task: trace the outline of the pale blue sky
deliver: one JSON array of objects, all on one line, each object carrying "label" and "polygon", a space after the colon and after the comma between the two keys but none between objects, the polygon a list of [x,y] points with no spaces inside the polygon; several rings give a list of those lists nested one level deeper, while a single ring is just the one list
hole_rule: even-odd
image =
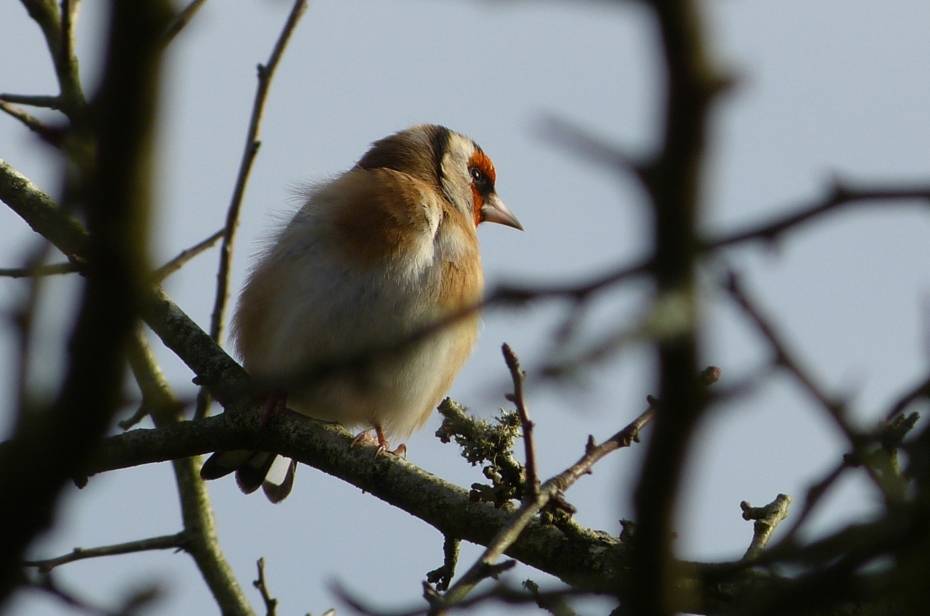
[{"label": "pale blue sky", "polygon": [[[437,122],[473,137],[488,152],[498,169],[498,192],[527,230],[522,234],[496,225],[479,231],[488,284],[506,280],[572,280],[642,254],[649,237],[647,211],[635,183],[580,160],[540,138],[539,123],[548,113],[572,121],[637,153],[654,145],[661,104],[655,34],[650,16],[638,3],[518,3],[314,0],[282,62],[269,101],[262,146],[246,196],[232,281],[238,291],[251,255],[301,183],[348,169],[374,140],[413,123]],[[740,84],[715,113],[705,190],[707,229],[732,229],[791,209],[823,194],[832,172],[857,181],[925,180],[930,170],[930,6],[923,2],[825,1],[708,2],[704,9],[719,61],[738,75]],[[869,421],[927,371],[926,324],[920,313],[930,290],[930,220],[925,209],[873,207],[817,222],[771,251],[752,246],[729,255],[793,346],[826,388],[853,394],[856,415]],[[260,599],[251,586],[257,557],[266,557],[268,581],[283,613],[320,613],[335,604],[326,584],[336,579],[389,607],[418,602],[422,577],[442,562],[442,537],[416,519],[313,469],[301,466],[293,495],[280,506],[240,494],[231,478],[211,484],[220,538],[239,579],[256,606]],[[266,60],[291,3],[280,0],[210,1],[169,53],[160,137],[161,165],[153,261],[163,261],[220,228],[236,174],[255,86],[255,65]],[[766,504],[782,491],[800,499],[807,484],[836,463],[842,452],[836,430],[785,377],[777,377],[753,397],[710,414],[695,442],[677,546],[683,558],[737,558],[748,544],[752,528],[740,518],[739,501]],[[529,400],[536,424],[543,476],[556,473],[580,456],[588,433],[603,439],[641,412],[654,387],[649,353],[634,347],[568,390],[532,383]],[[181,528],[171,472],[165,464],[94,477],[84,491],[68,490],[55,531],[35,548],[36,557],[174,532]],[[551,331],[566,307],[555,303],[488,314],[478,350],[454,386],[452,396],[486,418],[502,405],[507,378],[498,347],[509,341],[531,372],[545,356]],[[103,605],[144,582],[163,582],[169,593],[152,614],[211,613],[216,609],[188,556],[156,553],[71,564],[55,573]],[[49,94],[57,91],[42,39],[18,1],[0,2],[0,92]],[[642,447],[613,454],[566,494],[584,523],[615,534],[632,511],[630,493]],[[705,356],[731,383],[767,359],[765,347],[725,301],[710,301]],[[44,148],[8,117],[0,117],[0,156],[55,195],[59,181]],[[167,290],[196,321],[208,323],[217,255],[210,251],[168,281]],[[434,436],[436,417],[408,442],[409,460],[461,486],[482,479]],[[39,362],[52,364],[60,348],[71,282],[60,278],[49,285]],[[860,481],[846,481],[814,526],[823,530],[867,513],[873,495]],[[91,93],[102,35],[98,0],[83,0],[78,44],[87,89]],[[625,324],[642,301],[641,288],[612,293],[593,309],[591,333]],[[16,215],[0,207],[0,268],[18,264],[34,237]],[[21,595],[11,614],[62,614],[66,608],[35,595]],[[181,395],[193,395],[189,370],[161,349],[162,363]],[[9,370],[0,373],[0,430],[8,430],[11,400]],[[0,308],[13,307],[23,283],[0,279]],[[10,326],[0,326],[0,364],[8,365],[13,351]],[[523,567],[508,579],[549,579]],[[463,546],[462,567],[480,551]],[[50,382],[55,373],[39,369],[37,378]]]}]

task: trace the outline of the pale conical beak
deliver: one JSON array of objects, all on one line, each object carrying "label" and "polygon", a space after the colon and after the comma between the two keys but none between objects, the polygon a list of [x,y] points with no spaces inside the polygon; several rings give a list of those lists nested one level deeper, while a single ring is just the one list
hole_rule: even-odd
[{"label": "pale conical beak", "polygon": [[486,198],[481,208],[482,221],[501,224],[515,228],[522,231],[523,229],[522,225],[504,204],[496,194],[492,194]]}]

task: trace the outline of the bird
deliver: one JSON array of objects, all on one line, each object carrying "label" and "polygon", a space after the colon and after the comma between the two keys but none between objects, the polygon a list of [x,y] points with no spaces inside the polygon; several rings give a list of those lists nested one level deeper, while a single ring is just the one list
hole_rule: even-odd
[{"label": "bird", "polygon": [[[288,408],[319,420],[337,422],[351,430],[374,431],[381,450],[390,450],[389,439],[405,439],[425,424],[475,347],[479,326],[477,307],[485,290],[476,229],[483,221],[524,229],[496,193],[496,169],[487,154],[470,138],[440,125],[419,124],[376,141],[352,168],[333,179],[313,185],[302,194],[303,205],[262,249],[248,275],[233,316],[230,338],[248,374],[270,393],[270,407],[285,398]],[[277,504],[291,492],[297,463],[272,453],[237,450],[214,453],[202,466],[201,478],[213,480],[235,471],[238,487],[247,494],[261,487],[269,500]],[[319,366],[338,366],[333,370],[313,372]]]}]

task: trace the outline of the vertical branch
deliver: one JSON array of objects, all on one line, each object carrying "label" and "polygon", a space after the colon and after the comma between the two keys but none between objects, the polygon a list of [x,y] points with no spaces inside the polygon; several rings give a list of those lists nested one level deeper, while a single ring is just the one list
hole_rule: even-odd
[{"label": "vertical branch", "polygon": [[509,394],[505,397],[515,404],[521,421],[525,450],[526,488],[525,501],[535,500],[539,492],[539,480],[537,470],[534,433],[535,424],[530,419],[524,396],[524,386],[526,374],[521,367],[519,359],[507,343],[502,345],[502,351],[513,381],[514,390],[513,395]]},{"label": "vertical branch", "polygon": [[[227,213],[224,235],[220,250],[220,256],[214,305],[211,320],[210,334],[214,341],[221,344],[229,289],[229,278],[234,244],[242,201],[255,157],[260,146],[259,136],[268,93],[276,68],[296,26],[307,7],[308,0],[296,0],[267,63],[258,67],[258,82],[245,146],[236,183]],[[200,389],[195,417],[199,418],[205,415],[210,403],[210,397],[205,388]]]},{"label": "vertical branch", "polygon": [[[185,542],[184,549],[191,555],[224,615],[254,616],[253,611],[222,552],[216,533],[214,516],[205,484],[199,477],[199,465],[196,458],[183,458],[172,461],[179,494]],[[129,360],[134,374],[142,392],[144,404],[149,411],[157,428],[180,422],[180,404],[167,382],[152,354],[141,328],[137,328],[130,347]]]},{"label": "vertical branch", "polygon": [[53,55],[57,75],[61,90],[62,110],[74,119],[74,114],[83,109],[86,103],[81,85],[78,60],[74,53],[74,29],[80,5],[80,0],[61,0],[60,19],[61,23],[60,34],[60,40],[57,50]]},{"label": "vertical branch", "polygon": [[671,569],[672,553],[670,542],[682,467],[692,432],[703,407],[703,397],[695,376],[698,372],[697,297],[694,291],[694,263],[698,248],[697,225],[707,118],[711,102],[724,84],[722,78],[714,73],[707,58],[697,1],[693,0],[651,0],[657,16],[667,75],[665,129],[659,154],[642,172],[653,205],[655,257],[653,268],[658,294],[654,308],[660,320],[658,346],[661,404],[636,492],[637,534],[634,551],[634,575],[628,612],[649,616],[670,614],[675,583]]},{"label": "vertical branch", "polygon": [[0,492],[5,500],[0,515],[0,602],[5,600],[19,582],[19,563],[31,539],[51,525],[59,492],[72,475],[84,466],[110,424],[118,404],[122,384],[125,348],[142,299],[147,236],[145,223],[150,191],[150,149],[154,125],[160,67],[158,37],[171,15],[165,0],[125,2],[113,1],[104,77],[94,104],[94,130],[97,144],[95,172],[89,179],[85,213],[89,230],[86,277],[81,304],[68,349],[68,370],[54,405],[45,412],[32,415],[21,424],[0,454]]}]

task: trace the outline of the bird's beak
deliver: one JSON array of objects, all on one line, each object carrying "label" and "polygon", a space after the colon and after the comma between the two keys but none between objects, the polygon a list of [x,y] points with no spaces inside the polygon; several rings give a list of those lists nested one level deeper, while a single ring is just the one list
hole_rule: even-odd
[{"label": "bird's beak", "polygon": [[501,224],[515,228],[522,231],[523,229],[522,225],[504,204],[496,194],[492,194],[484,200],[481,210],[482,221]]}]

